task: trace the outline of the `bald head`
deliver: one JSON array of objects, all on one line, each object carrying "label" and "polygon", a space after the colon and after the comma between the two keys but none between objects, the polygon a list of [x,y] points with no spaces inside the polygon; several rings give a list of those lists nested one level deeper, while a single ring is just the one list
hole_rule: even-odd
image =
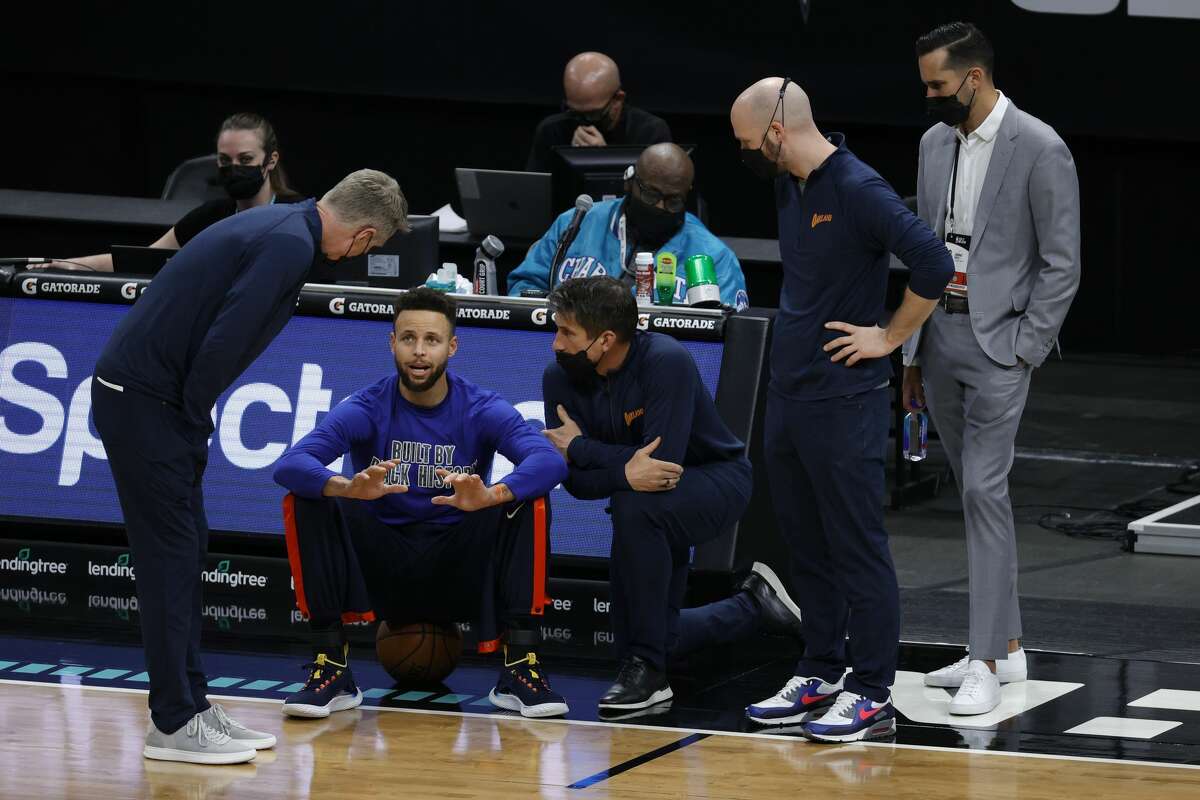
[{"label": "bald head", "polygon": [[577,55],[568,62],[564,71],[563,82],[565,96],[569,106],[576,111],[591,111],[603,108],[620,88],[620,74],[616,63],[610,57],[598,52],[585,52]]},{"label": "bald head", "polygon": [[672,143],[661,143],[645,148],[636,164],[636,172],[639,178],[650,187],[666,194],[686,194],[692,188],[694,177],[694,165],[689,155],[679,145]]},{"label": "bald head", "polygon": [[772,77],[761,80],[750,86],[738,96],[731,109],[731,121],[736,137],[747,147],[757,147],[762,139],[764,131],[774,122],[778,122],[784,129],[797,131],[814,127],[812,111],[808,97],[801,87],[789,80],[784,95],[782,108],[778,108],[780,91],[785,78]]}]

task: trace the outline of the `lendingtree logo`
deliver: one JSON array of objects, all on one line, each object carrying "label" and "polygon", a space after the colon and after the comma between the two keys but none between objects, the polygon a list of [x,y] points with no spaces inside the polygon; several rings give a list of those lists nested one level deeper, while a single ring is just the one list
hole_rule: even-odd
[{"label": "lendingtree logo", "polygon": [[130,553],[126,552],[119,555],[113,564],[95,563],[89,559],[87,567],[88,575],[94,577],[120,578],[135,580],[135,571],[131,563]]},{"label": "lendingtree logo", "polygon": [[214,569],[202,573],[203,580],[208,583],[235,588],[246,586],[258,588],[266,588],[268,583],[267,576],[244,572],[231,568],[231,559],[222,559]]},{"label": "lendingtree logo", "polygon": [[47,560],[33,557],[30,546],[19,549],[15,557],[7,559],[0,559],[0,571],[20,573],[36,576],[42,574],[65,575],[67,570],[67,563]]}]

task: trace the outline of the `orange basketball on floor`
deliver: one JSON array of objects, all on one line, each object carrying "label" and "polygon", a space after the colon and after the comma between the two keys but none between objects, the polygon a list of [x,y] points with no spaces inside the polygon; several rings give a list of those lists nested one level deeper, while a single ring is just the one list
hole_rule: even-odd
[{"label": "orange basketball on floor", "polygon": [[379,662],[392,678],[400,683],[438,683],[451,674],[457,665],[462,651],[462,640],[460,631],[454,624],[418,623],[391,625],[385,621],[380,623],[377,633],[376,647]]}]

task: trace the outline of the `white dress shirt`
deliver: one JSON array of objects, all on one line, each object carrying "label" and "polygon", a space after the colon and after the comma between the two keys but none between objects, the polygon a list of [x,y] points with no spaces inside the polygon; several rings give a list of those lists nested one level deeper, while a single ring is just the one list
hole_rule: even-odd
[{"label": "white dress shirt", "polygon": [[959,140],[957,172],[955,182],[953,217],[953,229],[950,224],[950,185],[947,186],[947,201],[946,232],[972,235],[975,214],[998,132],[1004,115],[1011,104],[1005,96],[998,91],[999,97],[993,109],[979,126],[968,135],[964,135],[960,127],[955,126],[954,131]]}]

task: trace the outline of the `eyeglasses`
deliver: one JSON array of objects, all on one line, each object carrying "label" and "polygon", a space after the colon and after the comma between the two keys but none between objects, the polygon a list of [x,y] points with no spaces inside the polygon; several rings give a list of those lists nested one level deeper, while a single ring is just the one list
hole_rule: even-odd
[{"label": "eyeglasses", "polygon": [[603,122],[608,115],[620,91],[619,87],[606,104],[599,110],[584,112],[571,108],[565,99],[562,103],[562,110],[571,116],[573,120],[580,125],[595,126],[599,123]]},{"label": "eyeglasses", "polygon": [[686,205],[687,193],[679,194],[670,194],[664,193],[645,184],[635,173],[633,179],[642,200],[649,205],[656,205],[661,201],[666,210],[675,213],[683,211]]}]

